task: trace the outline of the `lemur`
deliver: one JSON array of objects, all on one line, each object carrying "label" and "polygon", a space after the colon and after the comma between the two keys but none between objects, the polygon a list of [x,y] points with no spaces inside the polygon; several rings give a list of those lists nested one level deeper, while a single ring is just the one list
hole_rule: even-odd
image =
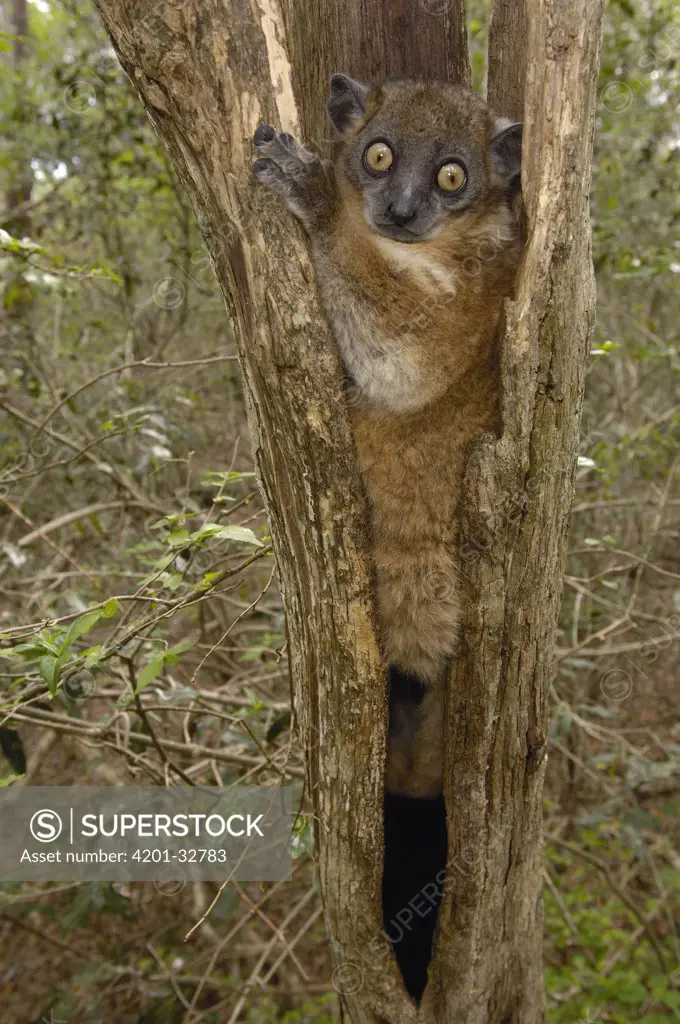
[{"label": "lemur", "polygon": [[[460,601],[458,591],[458,504],[467,452],[483,434],[499,432],[499,365],[497,331],[503,300],[512,294],[521,247],[517,206],[521,153],[521,125],[498,116],[468,88],[438,81],[391,80],[376,88],[337,73],[332,78],[326,108],[336,134],[331,161],[321,160],[288,135],[261,124],[255,134],[255,179],[279,194],[307,231],[320,294],[345,369],[351,424],[369,507],[378,623],[390,689],[390,720],[385,782],[385,857],[382,907],[385,926],[446,863],[446,830],[442,791],[444,685],[456,645]],[[393,942],[407,990],[418,1001],[426,984],[436,912]]]}]

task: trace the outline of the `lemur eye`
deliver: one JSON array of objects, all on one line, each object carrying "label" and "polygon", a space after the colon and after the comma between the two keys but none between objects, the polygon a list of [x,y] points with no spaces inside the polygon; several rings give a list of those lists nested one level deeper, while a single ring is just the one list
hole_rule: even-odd
[{"label": "lemur eye", "polygon": [[456,162],[450,162],[443,165],[440,169],[437,176],[437,184],[443,190],[449,192],[458,192],[463,188],[467,181],[467,174],[464,167],[460,164]]},{"label": "lemur eye", "polygon": [[393,163],[394,155],[390,147],[384,142],[374,142],[366,148],[363,158],[364,163],[368,170],[374,173],[382,173],[387,171]]}]

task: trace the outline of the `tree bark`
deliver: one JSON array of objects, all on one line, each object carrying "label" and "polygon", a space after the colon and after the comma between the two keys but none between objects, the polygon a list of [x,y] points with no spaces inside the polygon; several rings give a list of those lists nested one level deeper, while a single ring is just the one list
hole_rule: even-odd
[{"label": "tree bark", "polygon": [[[307,754],[308,785],[314,807],[321,888],[345,1015],[354,1024],[531,1024],[542,1020],[540,885],[540,809],[552,643],[557,617],[585,361],[592,323],[593,293],[587,204],[602,0],[524,0],[526,16],[513,16],[511,0],[497,0],[492,38],[491,92],[501,113],[518,113],[526,95],[526,139],[523,177],[529,239],[515,302],[508,305],[503,352],[503,437],[482,444],[468,466],[461,558],[467,599],[461,655],[451,681],[448,705],[447,786],[450,861],[431,980],[419,1012],[406,996],[386,938],[381,934],[382,784],[387,715],[386,686],[374,631],[365,507],[341,389],[341,369],[316,297],[312,271],[302,235],[282,206],[251,183],[252,133],[261,120],[283,128],[321,149],[327,136],[322,110],[330,73],[338,69],[374,80],[398,73],[468,80],[463,4],[428,0],[272,0],[153,0],[96,0],[117,52],[174,162],[197,213],[236,331],[255,458],[272,530],[286,610],[297,729]],[[506,86],[511,110],[501,102]]]},{"label": "tree bark", "polygon": [[492,17],[489,92],[503,112],[524,116],[522,176],[528,238],[515,301],[507,304],[502,353],[503,427],[501,439],[481,446],[468,465],[461,548],[465,596],[462,647],[449,692],[447,757],[449,846],[448,891],[440,918],[438,971],[430,988],[432,1020],[473,1024],[537,1024],[542,1020],[541,801],[545,763],[553,645],[559,611],[570,507],[572,501],[586,360],[594,323],[595,295],[590,243],[589,196],[602,5],[593,1],[497,0]]}]

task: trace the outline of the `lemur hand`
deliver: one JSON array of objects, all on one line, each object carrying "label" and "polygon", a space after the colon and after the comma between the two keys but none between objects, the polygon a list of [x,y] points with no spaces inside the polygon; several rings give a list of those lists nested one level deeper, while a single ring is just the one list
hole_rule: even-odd
[{"label": "lemur hand", "polygon": [[286,133],[278,133],[269,125],[261,124],[254,133],[254,142],[258,156],[253,165],[254,175],[257,181],[281,195],[290,211],[298,218],[310,233],[318,231],[329,223],[335,211],[337,200],[337,191],[333,166],[329,161],[324,161],[298,144],[292,136]]}]

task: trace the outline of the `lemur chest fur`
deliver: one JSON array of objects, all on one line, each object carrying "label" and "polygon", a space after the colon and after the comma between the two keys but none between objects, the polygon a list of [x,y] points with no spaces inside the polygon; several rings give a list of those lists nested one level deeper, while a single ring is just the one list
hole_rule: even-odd
[{"label": "lemur chest fur", "polygon": [[420,407],[427,400],[428,390],[417,356],[408,345],[404,334],[389,331],[386,324],[349,294],[344,303],[339,296],[330,319],[339,352],[348,376],[347,387],[350,403],[362,402],[399,412],[407,412]]},{"label": "lemur chest fur", "polygon": [[[442,307],[455,293],[455,274],[423,254],[398,252],[404,248],[383,238],[360,238],[346,239],[344,246],[340,246],[331,271],[327,254],[317,254],[318,280],[330,317],[334,335],[348,378],[351,403],[360,402],[396,413],[410,413],[421,408],[439,393],[443,382],[439,373],[429,373],[417,337],[423,321],[439,303]],[[368,250],[374,266],[380,264],[383,292],[378,302],[375,295],[362,293],[352,280],[350,265],[343,267],[342,248],[354,252]],[[394,302],[394,295],[406,301]]]},{"label": "lemur chest fur", "polygon": [[409,246],[375,235],[375,243],[387,262],[399,276],[408,275],[423,291],[423,301],[431,300],[435,303],[441,302],[447,297],[451,299],[457,297],[459,284],[462,276],[456,269],[419,248]]},{"label": "lemur chest fur", "polygon": [[[357,231],[345,230],[336,240],[332,255],[320,248],[315,255],[319,284],[338,348],[349,379],[351,404],[360,403],[406,414],[423,407],[444,392],[448,383],[445,368],[428,359],[428,351],[420,344],[420,337],[436,317],[445,322],[458,293],[458,272],[427,252],[424,247],[406,246],[367,232],[363,225]],[[374,288],[361,288],[355,279],[353,268],[358,258],[370,262],[376,274]]]}]

